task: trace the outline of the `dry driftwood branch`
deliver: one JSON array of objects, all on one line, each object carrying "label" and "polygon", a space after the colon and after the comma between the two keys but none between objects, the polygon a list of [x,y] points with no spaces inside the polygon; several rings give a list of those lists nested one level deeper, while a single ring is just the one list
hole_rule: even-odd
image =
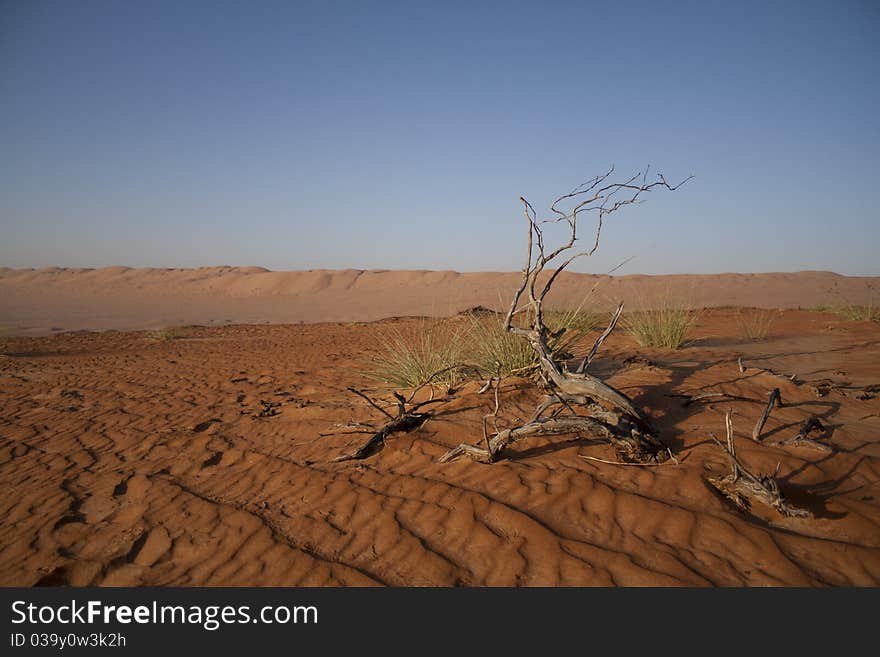
[{"label": "dry driftwood branch", "polygon": [[727,446],[722,445],[715,435],[710,433],[712,440],[725,451],[730,463],[730,474],[708,477],[709,483],[728,499],[738,507],[746,511],[750,509],[752,501],[756,500],[776,510],[783,516],[807,518],[812,516],[809,510],[792,505],[784,499],[775,478],[776,472],[772,475],[756,475],[751,473],[738,458],[736,454],[731,416],[729,412],[725,415],[727,435]]},{"label": "dry driftwood branch", "polygon": [[741,373],[744,373],[746,369],[752,369],[757,371],[794,384],[799,386],[803,383],[798,380],[798,375],[795,373],[789,374],[775,370],[771,368],[767,368],[754,366],[745,366],[741,365],[742,359],[740,355],[739,360]]},{"label": "dry driftwood branch", "polygon": [[[419,412],[421,408],[433,404],[449,401],[449,397],[432,399],[407,406],[410,402],[397,392],[393,393],[397,403],[397,415],[393,416],[382,408],[379,404],[360,391],[353,388],[348,389],[364,399],[372,406],[384,414],[390,420],[380,427],[355,453],[338,456],[330,462],[340,462],[365,459],[377,453],[383,449],[386,440],[391,434],[399,432],[408,432],[418,428],[431,417],[431,413]],[[365,433],[365,431],[359,431],[356,433]]]},{"label": "dry driftwood branch", "polygon": [[[609,460],[587,455],[579,455],[580,458],[591,462],[596,462],[611,465],[642,467],[656,467],[666,465],[673,461],[669,461],[658,463],[641,463]],[[673,463],[679,464],[677,460]]]},{"label": "dry driftwood branch", "polygon": [[476,461],[487,463],[494,462],[505,447],[521,438],[542,435],[555,435],[570,434],[589,429],[593,429],[607,439],[611,437],[606,427],[600,422],[591,418],[579,417],[548,417],[525,424],[515,428],[502,430],[494,435],[488,442],[486,449],[467,444],[462,444],[448,452],[439,459],[440,462],[449,462],[461,456],[467,456]]},{"label": "dry driftwood branch", "polygon": [[[444,462],[463,456],[484,462],[495,462],[506,446],[524,436],[583,433],[596,435],[612,442],[622,458],[645,462],[666,460],[668,452],[656,436],[645,416],[624,393],[584,371],[592,358],[613,330],[622,311],[620,307],[577,371],[571,372],[554,360],[548,341],[553,336],[544,323],[543,304],[558,276],[576,259],[593,255],[598,248],[605,218],[621,208],[637,202],[641,195],[656,188],[674,190],[691,178],[671,186],[661,174],[654,182],[648,183],[648,169],[622,182],[607,182],[613,171],[613,166],[607,173],[595,177],[556,199],[550,206],[553,217],[541,220],[534,208],[525,198],[520,198],[528,228],[526,256],[521,279],[504,320],[504,329],[525,339],[537,355],[541,378],[549,393],[537,408],[532,420],[521,426],[496,432],[495,437],[486,440],[486,449],[463,443],[440,458]],[[579,214],[595,213],[596,227],[591,247],[583,250],[576,249]],[[564,223],[568,225],[568,239],[551,251],[545,242],[542,225]],[[556,411],[546,418],[542,415],[557,404],[569,411],[570,417],[559,417]],[[525,313],[530,313],[531,325],[526,327],[515,324],[514,318]],[[574,203],[568,210],[561,209],[561,203]]]},{"label": "dry driftwood branch", "polygon": [[500,375],[495,378],[494,395],[494,408],[492,412],[483,416],[482,421],[483,436],[487,446],[487,450],[491,450],[491,444],[487,429],[487,422],[491,417],[496,434],[499,432],[497,421],[500,404],[500,387],[502,378]]},{"label": "dry driftwood branch", "polygon": [[779,388],[774,388],[769,395],[767,405],[762,415],[758,420],[754,427],[751,435],[752,439],[757,442],[760,441],[760,436],[764,426],[776,404],[782,405],[781,394]]},{"label": "dry driftwood branch", "polygon": [[371,406],[378,410],[384,415],[393,421],[394,417],[380,406],[363,392],[352,387],[346,388],[350,391],[366,400]]},{"label": "dry driftwood branch", "polygon": [[707,399],[722,398],[732,401],[756,402],[754,399],[724,392],[709,392],[696,395],[692,395],[684,393],[669,393],[665,396],[677,398],[683,398],[685,401],[681,404],[686,407],[693,403]]},{"label": "dry driftwood branch", "polygon": [[791,438],[785,439],[776,443],[777,446],[786,446],[790,445],[808,447],[824,452],[829,453],[834,451],[833,447],[808,437],[812,431],[816,431],[825,432],[825,427],[817,417],[811,417],[806,420],[797,434]]}]

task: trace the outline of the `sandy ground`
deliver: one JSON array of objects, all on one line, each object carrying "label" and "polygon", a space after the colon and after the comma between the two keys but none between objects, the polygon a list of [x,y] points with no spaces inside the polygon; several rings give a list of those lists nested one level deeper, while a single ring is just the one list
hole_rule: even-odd
[{"label": "sandy ground", "polygon": [[[255,267],[215,267],[196,269],[135,269],[117,267],[100,269],[60,269],[26,270],[0,269],[0,328],[17,334],[40,335],[66,330],[131,330],[195,324],[214,326],[232,324],[369,321],[391,317],[420,315],[447,316],[477,305],[496,308],[505,306],[519,282],[519,273],[460,273],[449,271],[364,271],[360,270],[275,272]],[[665,298],[696,307],[731,306],[756,306],[768,308],[809,308],[842,303],[865,303],[871,295],[869,284],[880,290],[879,278],[846,277],[826,272],[669,276],[598,276],[566,273],[556,282],[548,303],[567,308],[575,307],[588,297],[591,306],[614,306],[623,299],[631,309]]]},{"label": "sandy ground", "polygon": [[[386,323],[194,327],[177,340],[155,341],[140,332],[75,333],[10,339],[0,370],[0,585],[849,585],[877,585],[880,580],[880,397],[864,388],[880,384],[880,324],[846,321],[834,315],[794,310],[780,314],[765,341],[743,343],[732,310],[704,311],[691,346],[679,351],[641,350],[625,332],[614,333],[592,368],[643,406],[682,463],[649,468],[604,464],[579,458],[579,454],[614,460],[610,446],[579,440],[533,438],[514,444],[504,461],[491,465],[435,462],[447,449],[463,441],[477,442],[489,399],[469,383],[421,429],[392,437],[383,451],[365,462],[330,463],[331,458],[356,448],[364,436],[327,433],[348,422],[377,422],[379,414],[345,387],[372,385],[361,373]],[[708,433],[723,434],[724,411],[732,409],[741,458],[756,471],[771,472],[777,465],[784,494],[814,512],[814,519],[786,519],[756,506],[750,515],[734,508],[708,488],[704,477],[727,466]],[[790,435],[811,414],[823,419],[834,453],[765,444]],[[530,415],[538,395],[513,378],[502,389],[502,415],[506,423]],[[770,389],[779,386],[785,405],[770,416],[763,445],[748,438]],[[745,399],[686,404],[678,394],[727,391]],[[797,375],[795,382],[777,377],[759,367]],[[738,354],[748,369],[739,373]]]}]

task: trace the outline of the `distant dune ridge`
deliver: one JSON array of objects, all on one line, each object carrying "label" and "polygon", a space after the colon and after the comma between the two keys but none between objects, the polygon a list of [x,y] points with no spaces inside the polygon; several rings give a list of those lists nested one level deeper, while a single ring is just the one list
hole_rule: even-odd
[{"label": "distant dune ridge", "polygon": [[[272,271],[259,267],[217,267],[190,269],[165,269],[114,267],[95,269],[49,268],[36,270],[0,268],[0,327],[12,332],[37,335],[62,330],[144,329],[190,324],[334,322],[369,321],[395,316],[422,315],[447,316],[478,305],[497,309],[506,303],[519,281],[519,273],[432,271],[344,270]],[[880,277],[848,277],[828,272],[791,273],[625,276],[564,273],[556,283],[550,301],[557,307],[575,307],[589,295],[588,304],[604,308],[623,299],[630,309],[650,304],[665,296],[696,307],[729,306],[751,306],[772,308],[805,308],[845,301],[864,304]]]}]

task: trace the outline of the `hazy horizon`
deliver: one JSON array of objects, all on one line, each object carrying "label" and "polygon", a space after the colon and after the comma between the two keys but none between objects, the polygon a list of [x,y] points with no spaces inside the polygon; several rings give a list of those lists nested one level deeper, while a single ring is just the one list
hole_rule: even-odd
[{"label": "hazy horizon", "polygon": [[443,3],[438,5],[331,3],[3,3],[0,15],[0,225],[0,266],[15,268],[256,266],[278,271],[330,269],[510,272],[522,268],[525,228],[518,196],[525,196],[537,209],[613,164],[622,179],[648,165],[672,181],[697,176],[679,191],[650,193],[645,203],[609,217],[597,256],[574,263],[573,271],[602,274],[631,258],[615,275],[827,271],[847,275],[880,275],[880,223],[873,191],[880,154],[880,9],[874,2],[628,4],[614,8],[592,3]]},{"label": "hazy horizon", "polygon": [[[319,271],[336,272],[350,271],[375,273],[414,272],[448,273],[461,274],[504,274],[517,273],[522,270],[475,270],[406,268],[360,268],[352,267],[326,268],[320,267],[301,269],[277,269],[256,265],[231,265],[227,264],[203,265],[190,267],[156,266],[147,265],[133,266],[116,263],[97,267],[83,266],[60,266],[56,265],[21,267],[10,267],[0,263],[0,270],[25,271],[81,270],[86,271],[96,271],[117,269],[132,270],[181,271],[213,270],[217,269],[254,270],[262,270],[267,273],[303,273]],[[596,276],[625,277],[648,276],[713,276],[811,274],[827,274],[851,278],[880,278],[880,275],[866,274],[845,274],[829,270],[811,269],[786,271],[776,270],[758,272],[736,271],[725,271],[694,273],[690,272],[670,272],[663,274],[644,274],[640,272],[623,272],[619,270],[613,272],[585,271],[568,268],[568,272]]]}]

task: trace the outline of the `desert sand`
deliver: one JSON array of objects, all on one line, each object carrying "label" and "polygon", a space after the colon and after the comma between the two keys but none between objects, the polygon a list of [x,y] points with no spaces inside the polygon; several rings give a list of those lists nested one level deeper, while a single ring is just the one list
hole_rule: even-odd
[{"label": "desert sand", "polygon": [[[493,308],[506,306],[519,281],[520,273],[460,273],[452,271],[407,271],[319,270],[295,272],[276,272],[257,267],[213,267],[197,269],[138,269],[114,267],[101,269],[0,269],[0,328],[19,334],[39,335],[68,330],[131,330],[195,324],[212,326],[230,324],[371,321],[390,317],[420,315],[447,316],[478,305]],[[847,302],[864,304],[870,294],[867,285],[880,283],[878,278],[846,277],[827,272],[661,276],[613,276],[565,273],[556,282],[548,302],[564,308],[576,307],[586,299],[591,306],[610,307],[623,300],[631,310],[663,297],[695,307],[754,306],[769,308],[803,308]]]},{"label": "desert sand", "polygon": [[[437,463],[438,456],[462,441],[479,443],[481,417],[491,406],[490,394],[478,395],[479,382],[468,383],[420,429],[391,437],[380,453],[364,461],[330,462],[360,445],[365,436],[340,433],[340,424],[382,421],[379,413],[346,387],[376,388],[361,372],[390,323],[408,325],[418,319],[346,323],[208,326],[189,328],[175,340],[155,340],[137,331],[11,337],[0,368],[0,585],[724,585],[878,585],[880,574],[880,324],[791,309],[780,313],[765,340],[744,343],[735,325],[736,309],[703,311],[691,345],[677,351],[639,348],[628,333],[616,331],[590,368],[627,394],[647,413],[680,462],[650,467],[624,466],[580,458],[616,459],[610,446],[573,438],[530,438],[514,444],[498,464]],[[441,273],[314,272],[298,275],[243,270],[30,272],[5,270],[0,281],[4,318],[21,333],[49,328],[117,327],[219,321],[363,320],[426,310],[417,280],[432,286],[438,299],[465,306],[489,303],[508,276]],[[785,518],[766,508],[736,509],[706,484],[706,476],[727,470],[724,456],[709,435],[723,436],[725,411],[732,411],[740,458],[757,472],[777,472],[785,496],[813,512],[814,518]],[[695,279],[696,303],[786,306],[813,306],[834,276],[825,273]],[[502,421],[510,423],[530,415],[539,393],[513,377],[500,388]],[[771,443],[790,435],[812,414],[822,419],[831,453]],[[759,444],[749,437],[770,390],[780,388],[784,405],[772,413]],[[710,391],[736,395],[688,403],[684,396]],[[572,276],[559,289],[581,289],[583,280]]]}]

